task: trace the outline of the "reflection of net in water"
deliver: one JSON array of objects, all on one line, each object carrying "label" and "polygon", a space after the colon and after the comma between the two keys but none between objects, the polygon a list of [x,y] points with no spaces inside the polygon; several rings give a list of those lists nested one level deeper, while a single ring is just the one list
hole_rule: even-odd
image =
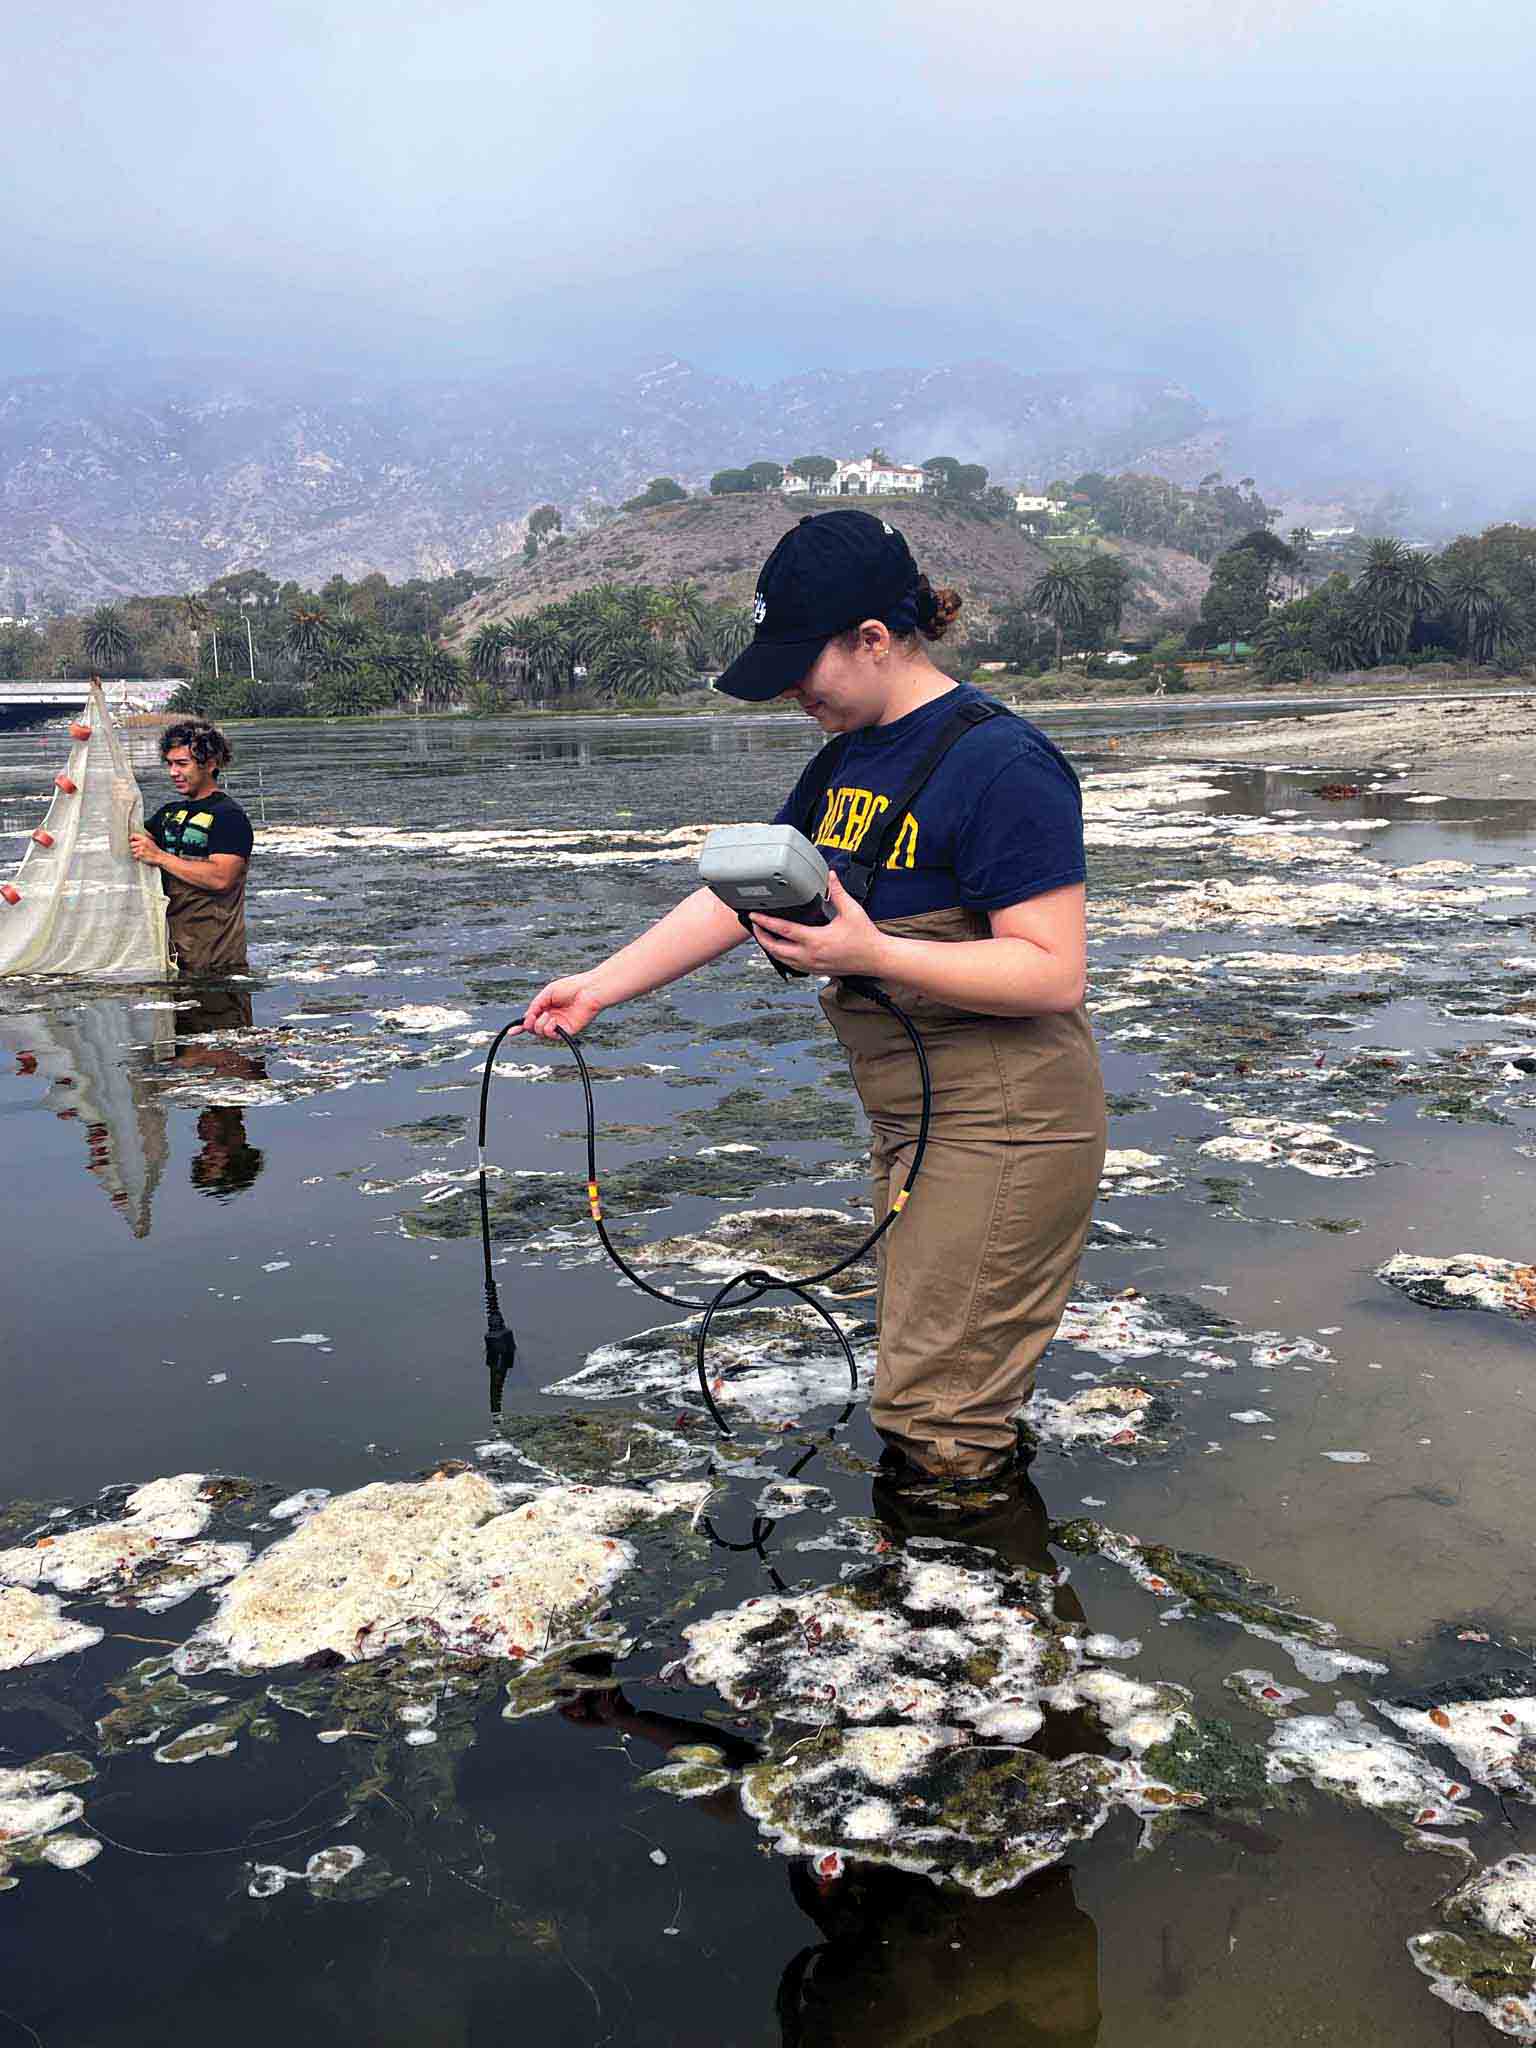
[{"label": "reflection of net in water", "polygon": [[87,707],[73,726],[69,761],[59,776],[45,819],[33,834],[20,865],[0,893],[0,975],[49,975],[153,981],[168,977],[169,959],[164,892],[157,871],[133,860],[128,848],[129,834],[143,829],[143,803],[126,750],[110,719],[100,681],[92,679]]},{"label": "reflection of net in water", "polygon": [[120,998],[97,998],[70,1015],[0,1016],[0,1046],[13,1054],[19,1072],[37,1076],[47,1087],[45,1103],[58,1117],[79,1123],[87,1150],[87,1167],[137,1237],[149,1235],[151,1201],[168,1155],[165,1115],[135,1070],[169,1053],[172,1041],[166,1012],[139,1008]]}]

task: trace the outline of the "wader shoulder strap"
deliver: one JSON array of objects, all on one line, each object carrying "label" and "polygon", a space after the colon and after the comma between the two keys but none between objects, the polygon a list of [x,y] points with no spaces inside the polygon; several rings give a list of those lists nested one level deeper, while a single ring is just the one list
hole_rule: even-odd
[{"label": "wader shoulder strap", "polygon": [[818,816],[847,748],[847,735],[838,735],[824,744],[807,767],[806,799],[804,835],[813,841],[820,820]]},{"label": "wader shoulder strap", "polygon": [[956,706],[937,732],[932,749],[919,763],[887,808],[871,819],[841,874],[843,886],[866,909],[875,879],[894,849],[904,819],[913,802],[955,743],[969,731],[994,716],[1011,716],[1002,704],[971,698]]}]

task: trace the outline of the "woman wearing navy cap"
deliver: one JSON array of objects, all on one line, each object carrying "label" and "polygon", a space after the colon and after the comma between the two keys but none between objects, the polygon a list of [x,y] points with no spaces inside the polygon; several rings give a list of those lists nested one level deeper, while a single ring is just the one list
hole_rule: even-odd
[{"label": "woman wearing navy cap", "polygon": [[[900,534],[869,513],[842,510],[803,520],[776,546],[759,579],[754,640],[716,687],[752,703],[789,694],[829,737],[778,815],[813,839],[832,865],[832,922],[818,928],[755,914],[752,927],[766,950],[786,967],[832,979],[821,997],[871,1123],[876,1219],[902,1189],[921,1110],[918,1075],[902,1028],[844,978],[876,978],[921,1030],[934,1080],[929,1149],[910,1204],[880,1247],[879,1352],[871,1414],[887,1445],[885,1469],[911,1481],[987,1482],[1017,1457],[1016,1419],[1065,1307],[1087,1232],[1106,1141],[1102,1083],[1085,1007],[1085,869],[1079,784],[1066,760],[1042,732],[936,668],[921,643],[940,639],[960,611],[955,592],[930,588]],[[603,1009],[666,984],[726,952],[744,937],[735,912],[702,887],[640,937],[584,974],[551,982],[529,1005],[524,1027],[544,1038],[584,1029]],[[893,827],[887,811],[930,762],[931,770]],[[856,861],[883,831],[884,856],[872,877]]]}]

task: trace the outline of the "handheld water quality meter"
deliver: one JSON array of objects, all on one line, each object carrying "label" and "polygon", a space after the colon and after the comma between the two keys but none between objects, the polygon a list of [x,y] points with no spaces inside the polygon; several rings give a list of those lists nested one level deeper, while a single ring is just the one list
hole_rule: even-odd
[{"label": "handheld water quality meter", "polygon": [[[823,925],[832,921],[828,898],[829,868],[819,850],[796,828],[786,825],[745,825],[713,828],[700,854],[700,876],[713,893],[735,912],[750,931],[750,915],[757,911],[802,924]],[[773,965],[783,977],[801,972],[775,960]]]}]

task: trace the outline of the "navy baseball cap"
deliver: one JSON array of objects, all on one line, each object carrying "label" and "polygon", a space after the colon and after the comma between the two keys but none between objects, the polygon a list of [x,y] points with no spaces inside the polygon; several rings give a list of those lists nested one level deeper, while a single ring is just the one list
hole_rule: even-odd
[{"label": "navy baseball cap", "polygon": [[752,642],[713,684],[718,691],[749,702],[768,701],[803,680],[830,639],[870,618],[880,619],[895,632],[910,632],[916,627],[919,572],[904,537],[882,519],[863,511],[849,509],[805,516],[778,543],[760,571],[753,613],[756,629]]}]

